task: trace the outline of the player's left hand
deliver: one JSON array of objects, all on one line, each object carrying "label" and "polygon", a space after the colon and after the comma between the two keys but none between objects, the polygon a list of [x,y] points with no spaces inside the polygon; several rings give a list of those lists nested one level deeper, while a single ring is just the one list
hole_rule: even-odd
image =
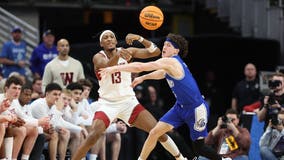
[{"label": "player's left hand", "polygon": [[142,77],[136,77],[132,82],[131,87],[133,88],[139,84],[140,84],[144,81]]},{"label": "player's left hand", "polygon": [[119,52],[120,57],[126,60],[127,62],[131,60],[132,56],[132,52],[129,50],[122,48],[121,49]]},{"label": "player's left hand", "polygon": [[99,75],[103,78],[105,78],[105,76],[113,73],[116,72],[114,68],[115,67],[106,67],[108,68],[103,68],[99,69]]}]

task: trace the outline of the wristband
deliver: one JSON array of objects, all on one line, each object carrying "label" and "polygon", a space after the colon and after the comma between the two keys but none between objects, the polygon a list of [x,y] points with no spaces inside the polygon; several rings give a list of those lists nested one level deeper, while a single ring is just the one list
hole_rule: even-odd
[{"label": "wristband", "polygon": [[142,43],[144,39],[141,35],[140,38],[137,40],[141,43]]},{"label": "wristband", "polygon": [[152,41],[150,47],[147,48],[147,50],[151,53],[153,53],[156,49],[157,47]]}]

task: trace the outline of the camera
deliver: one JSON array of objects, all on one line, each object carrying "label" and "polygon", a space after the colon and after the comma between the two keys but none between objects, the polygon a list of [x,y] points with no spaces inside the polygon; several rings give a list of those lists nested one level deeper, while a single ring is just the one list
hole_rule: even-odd
[{"label": "camera", "polygon": [[227,128],[227,123],[231,120],[225,115],[221,117],[223,123],[222,124],[220,127],[223,128]]},{"label": "camera", "polygon": [[271,105],[278,103],[277,102],[275,98],[275,96],[271,95],[270,95],[268,100],[268,104]]},{"label": "camera", "polygon": [[274,89],[281,85],[283,83],[279,80],[269,80],[268,82],[268,86],[270,89]]},{"label": "camera", "polygon": [[276,125],[275,126],[282,123],[282,120],[278,118],[278,114],[275,114],[271,115],[271,121],[272,125]]}]

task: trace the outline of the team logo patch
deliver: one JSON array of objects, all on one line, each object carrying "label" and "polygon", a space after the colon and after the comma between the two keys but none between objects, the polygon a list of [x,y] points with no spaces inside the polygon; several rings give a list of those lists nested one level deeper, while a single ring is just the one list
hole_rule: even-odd
[{"label": "team logo patch", "polygon": [[199,131],[203,131],[206,127],[206,122],[205,118],[203,118],[199,119],[199,120],[195,122],[194,127],[195,130],[201,132]]}]

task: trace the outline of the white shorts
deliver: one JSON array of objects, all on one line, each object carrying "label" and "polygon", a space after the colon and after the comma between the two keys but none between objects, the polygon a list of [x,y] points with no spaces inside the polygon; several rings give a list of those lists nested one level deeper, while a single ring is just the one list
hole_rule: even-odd
[{"label": "white shorts", "polygon": [[133,112],[134,109],[139,103],[135,95],[124,100],[113,102],[109,101],[99,98],[97,105],[97,109],[96,112],[101,112],[105,113],[109,120],[111,122],[117,118],[121,119],[122,120],[128,125],[130,125],[129,122],[130,117]]}]

